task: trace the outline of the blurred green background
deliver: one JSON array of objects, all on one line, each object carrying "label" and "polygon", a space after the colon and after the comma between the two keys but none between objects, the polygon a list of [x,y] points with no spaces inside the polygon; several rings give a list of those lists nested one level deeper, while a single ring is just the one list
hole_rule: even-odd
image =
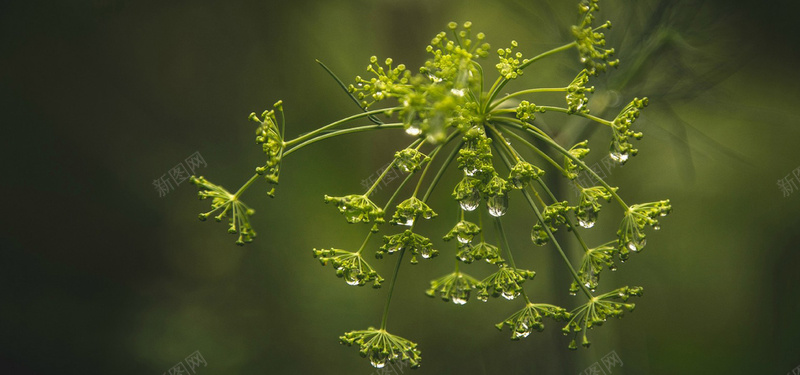
[{"label": "blurred green background", "polygon": [[[569,41],[577,1],[459,1],[385,0],[273,2],[87,0],[4,2],[0,6],[0,108],[4,132],[2,192],[6,200],[0,235],[0,374],[162,374],[198,350],[208,363],[197,374],[372,374],[376,371],[352,349],[337,344],[340,333],[379,324],[386,289],[350,288],[310,256],[312,247],[358,248],[366,228],[347,224],[321,196],[359,193],[362,181],[380,168],[409,138],[391,132],[355,136],[317,144],[285,159],[277,199],[268,199],[261,181],[244,198],[258,212],[252,219],[259,238],[247,247],[236,247],[222,224],[197,222],[196,213],[208,209],[187,181],[160,198],[151,183],[196,151],[208,162],[197,173],[235,190],[262,160],[247,116],[283,99],[290,137],[359,111],[313,60],[322,60],[347,82],[361,73],[373,54],[417,67],[425,60],[424,45],[450,21],[471,21],[497,49],[516,39],[527,57]],[[418,374],[577,374],[613,351],[625,363],[611,374],[785,374],[800,365],[800,248],[800,191],[785,197],[775,182],[800,167],[797,76],[798,44],[796,2],[660,1],[604,1],[599,18],[614,21],[607,42],[618,50],[622,66],[591,82],[604,94],[592,98],[593,111],[611,116],[632,97],[647,95],[652,101],[637,126],[645,133],[638,156],[608,176],[629,203],[671,198],[674,211],[650,237],[645,251],[603,278],[603,285],[642,285],[646,289],[634,312],[592,331],[593,346],[589,350],[568,351],[558,323],[548,322],[545,331],[514,343],[492,326],[521,307],[518,302],[494,301],[456,306],[423,296],[429,280],[450,271],[453,247],[438,241],[441,257],[402,269],[390,316],[389,331],[418,342],[425,358]],[[552,262],[552,247],[536,248],[529,241],[530,214],[513,199],[508,218],[512,246],[520,264],[539,273],[525,288],[547,300],[572,305],[562,264]],[[580,68],[574,51],[532,66],[514,87],[568,83]],[[433,198],[440,216],[423,231],[435,239],[451,227],[456,208],[447,197],[458,176],[451,171]],[[591,124],[552,116],[552,122],[570,130],[557,134],[564,141],[591,137],[591,162],[601,160],[610,135],[583,131]],[[593,231],[599,242],[613,233],[620,213],[608,210]],[[391,273],[394,257],[372,262],[385,277]],[[480,277],[490,270],[484,264],[471,266],[470,273]]]}]

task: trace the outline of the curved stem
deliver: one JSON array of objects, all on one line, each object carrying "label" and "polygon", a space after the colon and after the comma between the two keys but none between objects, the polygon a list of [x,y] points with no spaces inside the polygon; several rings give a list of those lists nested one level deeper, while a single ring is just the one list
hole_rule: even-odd
[{"label": "curved stem", "polygon": [[[401,127],[405,126],[401,123],[394,123],[390,124],[372,125],[350,128],[331,132],[305,141],[291,148],[283,154],[284,157],[306,146],[322,140],[334,137],[341,135],[379,129],[403,128]],[[289,146],[289,143],[285,144]]]},{"label": "curved stem", "polygon": [[[364,195],[368,197],[380,183],[386,175],[390,169],[394,166],[397,160],[393,158],[392,162],[387,166],[379,177]],[[418,146],[422,144],[422,139],[417,139],[408,146],[407,148]]]},{"label": "curved stem", "polygon": [[[516,270],[517,268],[513,259],[512,253],[507,238],[505,231],[504,231],[500,217],[495,217],[495,226],[503,242],[503,246],[505,247],[511,267]],[[531,302],[528,297],[523,288],[521,291],[524,298],[527,304],[530,304]]]},{"label": "curved stem", "polygon": [[457,145],[442,165],[431,183],[428,188],[422,200],[423,202],[427,202],[427,200],[444,173],[447,168],[450,164],[454,158],[456,154],[463,144],[463,141]]},{"label": "curved stem", "polygon": [[[593,296],[589,290],[582,284],[576,271],[550,229],[548,225],[542,225],[548,236],[552,240],[560,255],[564,261],[577,284],[580,285],[587,297],[591,299]],[[522,192],[528,201],[529,204],[534,211],[536,218],[541,223],[545,223],[542,215],[529,193],[523,188]],[[498,146],[497,149],[504,163],[509,169],[512,167],[507,157],[503,151],[510,152],[508,149],[500,149]],[[513,268],[513,260],[509,259]],[[509,249],[509,257],[511,255]]]},{"label": "curved stem", "polygon": [[397,262],[392,279],[390,283],[389,291],[382,318],[381,326],[381,330],[385,330],[388,317],[388,313],[390,304],[392,298],[393,292],[396,282],[397,276],[399,272],[399,269],[402,263],[403,256],[405,252],[404,248],[400,253],[398,257]]},{"label": "curved stem", "polygon": [[[495,129],[502,133],[510,136],[518,140],[523,144],[527,146],[537,154],[552,165],[563,174],[564,171],[561,165],[556,162],[545,153],[522,137],[515,133],[510,131],[504,131],[501,129]],[[513,119],[502,119],[505,120],[515,120]]]},{"label": "curved stem", "polygon": [[537,106],[537,108],[541,108],[547,111],[551,111],[565,113],[570,115],[574,115],[586,118],[601,124],[608,126],[614,126],[612,122],[586,113],[580,112],[573,112],[571,113],[568,109],[560,107],[550,106]]},{"label": "curved stem", "polygon": [[[315,130],[311,132],[289,141],[285,142],[285,146],[290,146],[297,143],[302,142],[316,135],[341,124],[349,121],[378,114],[401,109],[403,107],[394,107],[382,109],[369,111],[361,113],[345,118],[339,120],[324,126]],[[380,124],[379,127],[381,127],[384,125]]]},{"label": "curved stem", "polygon": [[497,100],[488,107],[488,111],[492,110],[504,102],[514,97],[532,93],[549,92],[566,92],[568,88],[539,88],[524,90],[509,94],[502,98]]},{"label": "curved stem", "polygon": [[257,180],[260,175],[260,174],[256,173],[243,185],[238,189],[236,193],[234,193],[232,200],[235,200],[239,198],[247,189],[253,183]]},{"label": "curved stem", "polygon": [[609,185],[581,160],[571,154],[548,136],[539,133],[529,128],[527,124],[523,125],[516,124],[512,122],[507,122],[510,124],[520,129],[525,131],[548,144],[566,157],[570,159],[593,177],[610,192],[615,199],[622,207],[625,212],[629,211],[629,207],[621,198],[610,185]]},{"label": "curved stem", "polygon": [[[565,215],[565,219],[566,219],[569,231],[572,232],[584,250],[585,252],[589,252],[589,249],[582,237],[578,232],[573,222],[569,217]],[[552,192],[541,179],[536,179],[539,184],[554,202],[558,202],[558,201]]]},{"label": "curved stem", "polygon": [[[437,146],[431,153],[429,162],[424,169],[416,186],[412,196],[416,197],[418,193],[423,181],[426,174],[436,156],[440,150],[460,133],[457,131],[453,131],[446,139],[442,144]],[[441,168],[439,173],[438,173],[431,186],[433,186],[437,183],[442,171]],[[428,193],[426,193],[425,197],[427,200]]]},{"label": "curved stem", "polygon": [[[577,42],[572,42],[567,44],[542,53],[530,59],[525,60],[519,67],[519,69],[524,69],[534,62],[548,56],[577,46]],[[484,107],[482,107],[483,113],[487,113],[488,106],[494,99],[509,80],[502,76],[499,77],[490,90],[488,98]]]},{"label": "curved stem", "polygon": [[[580,278],[563,250],[550,229],[548,225],[542,225],[542,227],[553,242],[560,255],[568,267],[568,268],[574,279],[584,293],[589,299],[594,298],[590,290],[581,282]],[[542,215],[538,208],[535,204],[530,195],[525,189],[521,191],[526,198],[534,211],[535,215],[539,222],[544,223]]]}]

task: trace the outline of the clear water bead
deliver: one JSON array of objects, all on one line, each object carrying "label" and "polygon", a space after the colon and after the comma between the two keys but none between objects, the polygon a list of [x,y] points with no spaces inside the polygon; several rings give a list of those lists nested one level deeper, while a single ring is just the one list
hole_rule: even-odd
[{"label": "clear water bead", "polygon": [[506,212],[508,207],[508,199],[507,195],[496,195],[488,198],[487,202],[487,206],[489,214],[495,217],[499,217],[504,216]]}]

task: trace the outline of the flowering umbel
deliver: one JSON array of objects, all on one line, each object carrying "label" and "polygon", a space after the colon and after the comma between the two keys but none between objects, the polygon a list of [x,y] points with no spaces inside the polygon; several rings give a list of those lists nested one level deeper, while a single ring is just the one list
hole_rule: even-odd
[{"label": "flowering umbel", "polygon": [[[447,30],[435,35],[426,48],[430,58],[417,71],[388,58],[370,57],[365,77],[357,76],[351,85],[343,83],[327,66],[321,65],[358,105],[357,113],[287,140],[282,102],[250,120],[257,122],[256,140],[267,157],[264,165],[256,168],[256,174],[233,194],[201,177],[192,177],[202,199],[212,198],[211,211],[200,215],[202,220],[215,213],[217,222],[229,217],[229,232],[239,235],[237,244],[253,241],[255,234],[249,220],[254,211],[239,200],[243,192],[261,176],[271,184],[277,184],[283,159],[308,146],[324,140],[367,131],[394,132],[394,137],[410,137],[410,145],[398,150],[378,150],[373,156],[388,164],[364,194],[324,197],[324,202],[334,205],[348,223],[367,223],[366,237],[357,252],[333,248],[313,249],[312,255],[324,265],[332,264],[337,276],[350,285],[380,287],[385,280],[370,262],[394,261],[380,328],[352,331],[340,337],[342,344],[359,347],[359,353],[379,369],[392,362],[405,361],[418,368],[422,354],[413,341],[388,333],[386,328],[393,292],[400,274],[407,263],[418,264],[420,258],[433,262],[445,259],[454,263],[455,269],[431,281],[426,294],[461,306],[473,296],[482,302],[496,296],[522,304],[522,308],[495,326],[510,329],[513,341],[543,330],[545,318],[566,322],[562,332],[573,335],[569,348],[577,348],[577,336],[588,347],[587,331],[634,308],[628,298],[641,295],[642,287],[601,288],[601,271],[616,269],[615,259],[622,261],[645,246],[647,226],[658,231],[660,218],[672,211],[669,199],[642,204],[627,204],[617,189],[585,164],[597,155],[589,146],[589,131],[602,130],[612,139],[607,155],[621,165],[638,152],[631,142],[642,137],[642,131],[631,129],[648,103],[648,98],[633,98],[612,121],[590,114],[589,99],[604,81],[593,77],[618,64],[602,33],[611,23],[594,26],[599,0],[584,0],[579,4],[580,20],[571,30],[574,41],[530,57],[522,54],[523,44],[512,40],[508,47],[497,49],[492,64],[499,74],[494,83],[486,82],[484,64],[491,51],[483,33],[473,33],[471,23],[449,23]],[[525,289],[537,272],[515,262],[514,254],[521,251],[555,251],[564,264],[553,269],[568,271],[572,278],[567,292],[576,296],[577,306],[571,309],[546,303],[534,302]],[[535,87],[505,93],[507,82],[520,79],[537,61],[569,50],[576,56],[575,70],[560,87]],[[503,221],[524,216],[534,245],[511,247]],[[584,231],[607,227],[601,220],[615,220],[611,209],[600,218],[598,213],[608,205],[617,205],[623,214],[617,230],[598,244],[593,242],[598,236],[583,236]],[[449,206],[459,215],[433,235],[428,224]],[[552,179],[561,177],[580,194],[564,198],[562,189],[552,189]],[[449,175],[457,182],[445,188],[453,199],[445,205],[434,191],[447,181]],[[471,268],[476,260],[485,260],[491,270],[476,278]],[[565,251],[566,242],[553,234],[561,229],[577,248]],[[428,236],[443,236],[448,247],[436,249]],[[576,120],[557,125],[558,115]],[[377,194],[378,188],[393,187],[395,192]],[[583,254],[579,264],[573,264],[577,253]],[[536,75],[557,75],[538,70]],[[590,121],[596,123],[586,130],[583,126]],[[581,139],[570,139],[571,134],[581,134]],[[527,210],[527,215],[506,215]]]}]

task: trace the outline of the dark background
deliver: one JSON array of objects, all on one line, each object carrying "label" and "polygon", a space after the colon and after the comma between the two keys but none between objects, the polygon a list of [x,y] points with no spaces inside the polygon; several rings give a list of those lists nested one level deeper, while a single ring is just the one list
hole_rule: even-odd
[{"label": "dark background", "polygon": [[[496,49],[516,38],[527,57],[569,41],[577,1],[431,1],[409,0],[254,2],[86,0],[5,2],[0,5],[0,100],[4,211],[0,233],[0,374],[162,374],[198,349],[209,364],[197,374],[372,374],[375,370],[352,349],[336,344],[340,333],[378,324],[386,291],[349,287],[310,257],[312,247],[357,247],[365,228],[346,225],[320,197],[360,192],[361,181],[385,164],[408,137],[373,133],[319,143],[285,159],[277,199],[267,199],[261,181],[244,198],[257,212],[252,221],[260,236],[248,247],[236,247],[222,224],[197,222],[196,213],[208,209],[187,181],[160,198],[151,183],[196,151],[208,162],[198,172],[234,191],[263,160],[246,117],[283,98],[290,138],[358,111],[313,59],[321,59],[347,82],[363,71],[372,54],[418,67],[425,59],[424,45],[449,22],[471,20]],[[797,73],[796,2],[664,1],[604,1],[600,18],[614,21],[607,42],[618,49],[622,65],[592,83],[600,89],[592,104],[619,110],[599,92],[614,90],[623,98],[648,95],[652,103],[637,124],[645,133],[638,156],[608,177],[628,201],[641,202],[670,198],[675,210],[649,238],[648,248],[603,280],[611,285],[643,285],[646,291],[634,312],[592,331],[593,347],[570,353],[556,323],[518,343],[491,326],[518,309],[517,303],[445,304],[421,295],[429,280],[449,271],[449,246],[438,260],[402,269],[390,319],[390,331],[418,342],[425,358],[420,374],[577,374],[613,350],[625,364],[612,374],[785,374],[800,365],[800,282],[798,242],[800,192],[785,197],[775,183],[800,166]],[[567,299],[563,277],[549,266],[548,248],[534,248],[528,239],[531,220],[511,205],[511,243],[523,264],[540,273],[526,288],[552,299]],[[568,82],[579,68],[573,51],[529,68],[517,86]],[[454,216],[446,197],[457,176],[450,173],[433,199],[442,216],[430,225],[430,236],[446,231]],[[583,133],[601,153],[607,145],[608,133]],[[613,213],[598,223],[597,233],[614,233]],[[390,275],[393,257],[374,264],[384,276]],[[588,124],[567,121],[579,130]]]}]

